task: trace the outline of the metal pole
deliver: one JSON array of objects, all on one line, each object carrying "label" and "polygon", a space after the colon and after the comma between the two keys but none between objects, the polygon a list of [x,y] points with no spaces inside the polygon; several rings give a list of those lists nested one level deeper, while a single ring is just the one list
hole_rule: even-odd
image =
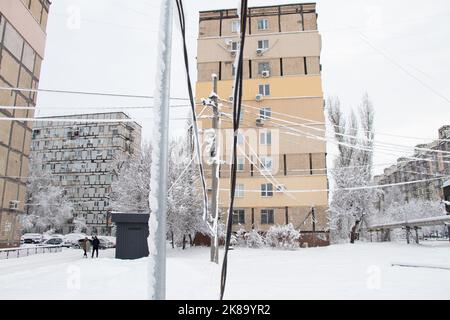
[{"label": "metal pole", "polygon": [[213,85],[213,90],[214,94],[211,99],[213,103],[212,108],[213,109],[212,126],[215,136],[213,145],[211,151],[211,157],[213,157],[212,166],[212,197],[211,204],[212,216],[214,220],[213,229],[214,227],[214,234],[211,240],[211,262],[219,263],[219,256],[218,225],[218,218],[219,212],[218,208],[219,186],[219,171],[220,165],[219,160],[220,156],[219,152],[220,148],[220,142],[219,138],[220,134],[218,129],[220,120],[217,99],[217,75],[214,74],[212,77]]},{"label": "metal pole", "polygon": [[149,260],[149,273],[152,272],[148,281],[153,281],[152,288],[149,293],[151,299],[158,300],[164,300],[166,297],[166,212],[167,190],[169,127],[170,80],[171,64],[172,34],[173,10],[173,0],[162,0],[161,5],[157,68],[156,72],[154,118],[153,129],[153,138],[156,142],[152,150],[151,180],[150,205],[151,212],[149,222],[149,227],[150,233],[155,232],[149,235],[149,250],[151,256]]}]

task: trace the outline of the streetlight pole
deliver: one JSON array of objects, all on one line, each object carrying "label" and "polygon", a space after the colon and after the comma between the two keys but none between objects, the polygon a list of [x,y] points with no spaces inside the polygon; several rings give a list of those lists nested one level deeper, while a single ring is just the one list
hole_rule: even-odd
[{"label": "streetlight pole", "polygon": [[150,191],[149,203],[150,203],[149,233],[148,241],[150,257],[149,258],[149,298],[155,300],[164,300],[166,297],[166,212],[167,190],[169,127],[170,78],[171,66],[172,33],[173,13],[173,0],[161,0],[161,6],[158,47],[158,55],[154,99],[153,132],[152,136],[153,140]]}]

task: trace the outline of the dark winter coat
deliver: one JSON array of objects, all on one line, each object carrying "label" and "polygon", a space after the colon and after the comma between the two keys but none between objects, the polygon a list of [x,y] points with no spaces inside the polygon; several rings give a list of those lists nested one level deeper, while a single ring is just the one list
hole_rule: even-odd
[{"label": "dark winter coat", "polygon": [[93,247],[94,249],[98,249],[99,248],[100,242],[98,238],[95,238],[93,241]]}]

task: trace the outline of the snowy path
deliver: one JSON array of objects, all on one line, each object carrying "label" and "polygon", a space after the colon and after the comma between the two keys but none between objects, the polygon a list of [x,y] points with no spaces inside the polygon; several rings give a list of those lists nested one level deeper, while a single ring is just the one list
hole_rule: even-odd
[{"label": "snowy path", "polygon": [[[287,251],[264,249],[237,249],[230,252],[228,284],[226,298],[239,299],[442,299],[450,299],[450,270],[419,268],[409,268],[390,266],[394,262],[414,264],[450,266],[450,244],[446,242],[435,242],[417,246],[391,243],[364,243]],[[69,249],[62,252],[0,261],[0,299],[146,299],[146,259],[123,261],[113,259],[114,250],[100,251],[101,259],[81,259],[82,251]],[[217,299],[220,268],[209,262],[209,248],[192,248],[185,251],[169,249],[167,267],[168,299]]]}]

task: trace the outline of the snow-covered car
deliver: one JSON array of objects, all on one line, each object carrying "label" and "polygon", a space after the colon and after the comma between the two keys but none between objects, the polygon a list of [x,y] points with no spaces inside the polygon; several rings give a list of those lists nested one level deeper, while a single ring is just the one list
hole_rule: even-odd
[{"label": "snow-covered car", "polygon": [[28,234],[24,234],[21,238],[21,242],[22,242],[25,244],[37,244],[42,242],[43,241],[43,237],[41,234],[33,233],[26,233]]},{"label": "snow-covered car", "polygon": [[115,248],[115,243],[107,239],[103,238],[99,238],[100,243],[99,247],[100,249],[104,249]]},{"label": "snow-covered car", "polygon": [[50,234],[44,233],[43,236],[43,241],[50,240],[48,239],[55,238],[64,238],[64,235],[60,234],[54,234],[56,233]]},{"label": "snow-covered car", "polygon": [[53,237],[49,239],[48,239],[41,243],[41,245],[63,245],[64,241],[64,239],[60,237]]},{"label": "snow-covered car", "polygon": [[80,248],[80,246],[79,241],[84,239],[88,236],[86,234],[82,233],[72,233],[65,235],[64,238],[63,246],[67,247]]}]

